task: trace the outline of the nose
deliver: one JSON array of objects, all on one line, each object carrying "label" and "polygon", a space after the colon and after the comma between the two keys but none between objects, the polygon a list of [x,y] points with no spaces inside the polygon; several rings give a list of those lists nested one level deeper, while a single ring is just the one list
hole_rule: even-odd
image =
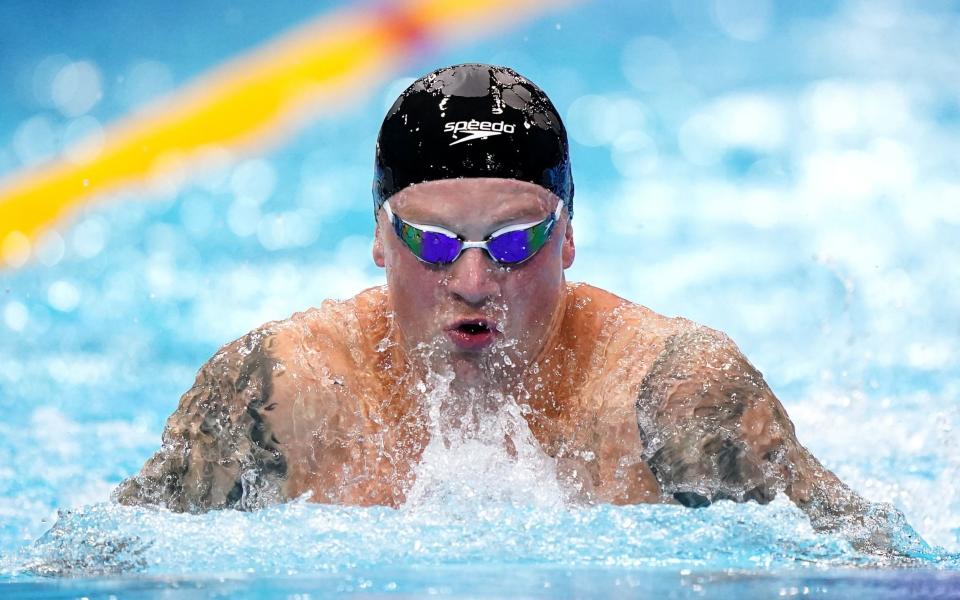
[{"label": "nose", "polygon": [[447,282],[447,287],[452,294],[470,305],[479,306],[500,294],[499,284],[496,279],[496,267],[481,248],[470,248],[463,251],[459,258],[451,265]]}]

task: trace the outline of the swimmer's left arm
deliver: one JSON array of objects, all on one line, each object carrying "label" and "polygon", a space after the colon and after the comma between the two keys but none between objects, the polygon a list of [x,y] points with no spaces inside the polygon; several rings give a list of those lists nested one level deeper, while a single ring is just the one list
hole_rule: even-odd
[{"label": "swimmer's left arm", "polygon": [[808,515],[815,530],[840,533],[861,550],[877,553],[907,553],[923,541],[907,539],[913,532],[895,507],[871,503],[855,493],[799,443],[793,424],[759,372],[724,334],[705,328],[696,328],[670,338],[642,383],[637,403],[637,417],[644,443],[644,454],[661,487],[661,492],[688,506],[703,506],[720,499],[766,503],[782,491]]}]

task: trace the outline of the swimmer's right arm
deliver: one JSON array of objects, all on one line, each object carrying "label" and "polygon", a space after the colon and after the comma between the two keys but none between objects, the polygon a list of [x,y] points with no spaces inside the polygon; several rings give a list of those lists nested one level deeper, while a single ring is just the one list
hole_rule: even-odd
[{"label": "swimmer's right arm", "polygon": [[123,481],[113,493],[114,500],[127,505],[156,505],[180,512],[199,512],[220,508],[253,509],[283,500],[282,485],[286,475],[287,463],[264,415],[274,408],[272,376],[276,361],[271,352],[275,335],[260,329],[224,347],[202,367],[192,388],[183,395],[176,410],[167,421],[161,448],[146,463],[138,474]]}]

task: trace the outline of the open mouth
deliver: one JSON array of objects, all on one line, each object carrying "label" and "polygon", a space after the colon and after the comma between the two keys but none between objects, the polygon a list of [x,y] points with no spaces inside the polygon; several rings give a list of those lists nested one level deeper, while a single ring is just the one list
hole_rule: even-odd
[{"label": "open mouth", "polygon": [[466,322],[468,323],[463,323],[457,326],[457,330],[469,334],[480,334],[490,332],[491,330],[485,322]]},{"label": "open mouth", "polygon": [[466,350],[480,350],[487,347],[493,343],[496,335],[496,324],[483,319],[470,319],[458,321],[446,330],[448,336],[459,349]]}]

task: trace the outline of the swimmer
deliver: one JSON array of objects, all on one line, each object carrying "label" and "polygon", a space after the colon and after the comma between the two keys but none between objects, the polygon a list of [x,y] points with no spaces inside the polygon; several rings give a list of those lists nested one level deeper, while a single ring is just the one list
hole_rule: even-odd
[{"label": "swimmer", "polygon": [[574,263],[574,190],[566,132],[556,109],[541,89],[509,68],[469,63],[440,69],[415,81],[391,106],[380,130],[375,155],[373,261],[385,270],[387,284],[268,324],[223,347],[205,364],[166,425],[161,449],[113,493],[119,503],[159,505],[175,511],[197,512],[220,508],[252,509],[308,495],[314,502],[401,506],[415,478],[415,468],[429,440],[422,399],[433,374],[445,374],[451,395],[469,399],[510,398],[522,405],[531,434],[588,503],[678,503],[696,508],[721,499],[766,503],[782,492],[806,512],[817,530],[868,532],[856,540],[860,547],[885,546],[886,521],[900,518],[893,508],[870,504],[852,491],[800,444],[788,415],[763,378],[725,334],[682,318],[669,318],[588,284],[567,283],[563,272]]}]

